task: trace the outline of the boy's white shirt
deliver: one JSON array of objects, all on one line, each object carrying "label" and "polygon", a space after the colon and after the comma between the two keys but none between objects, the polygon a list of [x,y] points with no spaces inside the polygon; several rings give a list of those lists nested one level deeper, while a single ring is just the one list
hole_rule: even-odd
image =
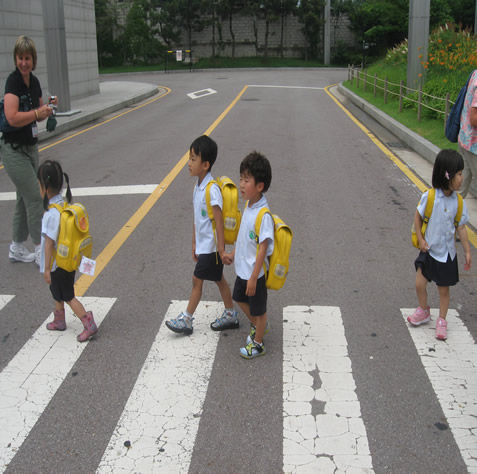
[{"label": "boy's white shirt", "polygon": [[[55,208],[46,210],[42,218],[41,241],[40,273],[44,273],[45,269],[45,235],[54,241],[54,246],[56,249],[57,245],[59,232],[61,213]],[[49,204],[58,204],[63,206],[64,202],[62,195],[58,194],[49,200]],[[53,264],[51,270],[52,271],[57,269],[56,259],[53,259]]]},{"label": "boy's white shirt", "polygon": [[[436,189],[434,205],[430,219],[424,237],[429,246],[429,254],[436,260],[443,263],[447,262],[448,254],[453,261],[456,255],[455,237],[454,239],[455,227],[454,222],[458,207],[458,199],[455,191],[448,198],[441,189]],[[428,191],[424,192],[418,205],[417,210],[423,219],[428,196]],[[465,225],[468,221],[468,215],[465,201],[464,200],[462,216],[459,225]]]},{"label": "boy's white shirt", "polygon": [[[193,197],[194,218],[195,230],[196,255],[208,254],[216,252],[215,236],[213,231],[212,222],[208,216],[205,194],[207,184],[214,178],[209,171],[200,184],[197,183],[194,188]],[[222,210],[223,206],[223,200],[219,185],[213,184],[210,190],[210,196],[211,206],[218,205]]]},{"label": "boy's white shirt", "polygon": [[[237,239],[234,259],[235,265],[235,269],[237,276],[244,280],[249,280],[252,274],[255,265],[257,253],[257,244],[255,238],[255,224],[256,218],[260,210],[264,207],[268,207],[268,203],[264,195],[260,200],[251,207],[247,206],[243,214]],[[260,230],[259,243],[263,242],[264,240],[269,239],[266,256],[270,256],[273,252],[274,244],[274,222],[270,214],[266,213],[263,217]],[[259,277],[264,276],[264,271],[262,266]]]}]

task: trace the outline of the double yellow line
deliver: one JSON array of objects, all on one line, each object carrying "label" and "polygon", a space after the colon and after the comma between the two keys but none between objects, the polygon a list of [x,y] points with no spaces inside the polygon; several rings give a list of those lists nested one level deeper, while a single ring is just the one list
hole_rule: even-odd
[{"label": "double yellow line", "polygon": [[[408,166],[404,163],[388,148],[363,124],[347,109],[339,102],[339,100],[328,90],[336,84],[325,87],[325,90],[328,95],[345,113],[368,137],[408,178],[422,193],[427,190],[428,186],[408,168]],[[469,240],[474,247],[477,248],[477,236],[475,232],[467,226],[467,231]],[[412,223],[414,213],[410,218],[410,228]]]}]

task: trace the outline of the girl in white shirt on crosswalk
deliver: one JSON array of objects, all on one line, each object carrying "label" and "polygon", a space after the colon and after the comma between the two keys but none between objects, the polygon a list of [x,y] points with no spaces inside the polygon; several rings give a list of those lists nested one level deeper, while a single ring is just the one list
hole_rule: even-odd
[{"label": "girl in white shirt on crosswalk", "polygon": [[418,239],[420,252],[415,262],[416,274],[416,290],[419,306],[407,320],[412,326],[418,326],[429,322],[431,318],[430,313],[430,308],[427,303],[427,283],[434,281],[438,288],[440,304],[439,309],[439,316],[436,322],[436,338],[442,340],[447,339],[447,323],[446,319],[450,298],[449,287],[455,285],[459,280],[459,276],[455,242],[455,236],[456,230],[462,244],[465,254],[464,270],[469,270],[471,266],[471,255],[467,232],[465,225],[468,221],[467,209],[464,201],[462,215],[459,222],[455,223],[458,206],[458,198],[457,194],[462,184],[463,179],[462,172],[464,165],[462,156],[454,150],[441,150],[437,156],[434,165],[432,179],[432,186],[436,191],[432,213],[423,236],[421,231],[429,190],[422,195],[414,217],[414,224]]}]

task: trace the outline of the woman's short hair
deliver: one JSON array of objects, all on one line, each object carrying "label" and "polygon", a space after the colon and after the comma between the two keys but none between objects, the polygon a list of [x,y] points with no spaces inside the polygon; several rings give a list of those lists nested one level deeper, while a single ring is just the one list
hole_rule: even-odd
[{"label": "woman's short hair", "polygon": [[35,44],[32,39],[26,36],[22,35],[16,41],[13,52],[14,62],[16,68],[17,62],[17,56],[22,55],[27,53],[32,55],[33,65],[32,70],[35,70],[37,63],[37,53]]}]

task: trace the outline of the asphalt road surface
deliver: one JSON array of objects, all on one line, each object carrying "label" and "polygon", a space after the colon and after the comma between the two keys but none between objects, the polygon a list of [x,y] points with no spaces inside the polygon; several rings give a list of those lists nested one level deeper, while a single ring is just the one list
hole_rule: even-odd
[{"label": "asphalt road surface", "polygon": [[[410,243],[410,227],[421,191],[355,122],[364,122],[389,148],[400,149],[399,141],[348,104],[355,121],[345,114],[325,88],[347,78],[345,69],[234,71],[233,70],[115,76],[104,80],[144,81],[163,86],[171,91],[147,105],[115,119],[81,133],[79,129],[41,144],[40,159],[59,160],[69,175],[74,194],[89,212],[98,268],[94,279],[77,276],[79,295],[101,323],[97,337],[80,346],[74,338],[81,329],[70,313],[66,332],[51,335],[43,328],[54,307],[50,294],[35,264],[11,264],[7,257],[14,201],[1,199],[0,334],[0,470],[13,473],[162,472],[218,473],[341,472],[444,473],[477,472],[476,272],[461,270],[461,282],[452,290],[448,342],[437,342],[432,335],[436,317],[427,327],[409,328],[404,317],[416,304],[413,261],[417,253]],[[269,293],[268,313],[272,331],[265,337],[267,355],[249,362],[238,355],[250,328],[243,314],[240,329],[214,334],[208,326],[221,311],[220,295],[214,284],[206,282],[192,337],[179,337],[164,328],[163,321],[185,308],[190,292],[193,267],[191,248],[193,179],[185,165],[191,141],[207,132],[218,144],[219,152],[213,175],[227,175],[238,182],[240,161],[253,149],[269,157],[274,175],[267,196],[271,209],[292,226],[294,237],[288,280],[283,290]],[[15,191],[4,169],[0,168],[0,193]],[[429,285],[430,308],[438,308],[437,288]],[[235,280],[232,266],[224,271],[230,285]]]}]

